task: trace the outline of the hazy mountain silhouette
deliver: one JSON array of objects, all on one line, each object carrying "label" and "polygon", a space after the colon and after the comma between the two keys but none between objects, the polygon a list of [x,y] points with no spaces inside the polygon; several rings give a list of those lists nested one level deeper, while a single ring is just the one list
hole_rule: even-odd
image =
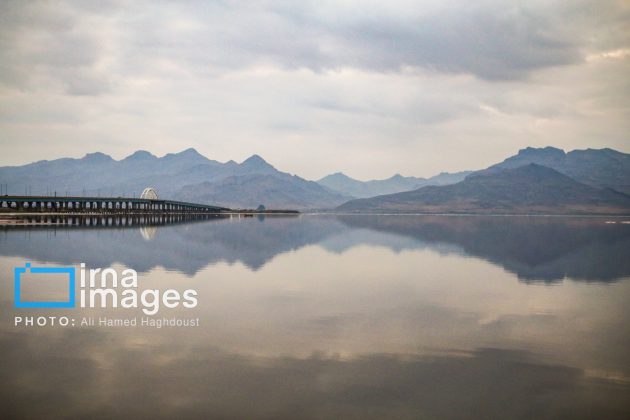
[{"label": "hazy mountain silhouette", "polygon": [[[566,153],[562,150],[553,147],[537,148],[528,147],[519,151],[516,155],[512,156],[501,162],[481,171],[473,172],[477,174],[484,174],[495,173],[505,169],[513,169],[533,163],[551,168],[580,182],[594,187],[607,188],[630,194],[630,154],[622,153],[608,148],[599,150],[594,149],[576,150]],[[472,171],[452,173],[442,173],[428,179],[396,175],[388,179],[363,182],[349,177],[341,172],[326,176],[317,182],[332,190],[357,198],[367,198],[414,190],[426,186],[437,186],[454,184],[463,181]]]},{"label": "hazy mountain silhouette", "polygon": [[313,181],[308,181],[296,176],[278,172],[274,170],[275,172],[261,173],[227,177],[214,182],[207,181],[199,184],[185,186],[173,195],[175,199],[192,202],[222,203],[221,205],[233,208],[255,208],[262,204],[269,208],[294,209],[321,209],[328,208],[334,203],[340,203],[346,201],[347,197],[328,190]]},{"label": "hazy mountain silhouette", "polygon": [[589,185],[613,189],[630,194],[630,154],[622,153],[609,148],[599,149],[574,150],[567,153],[560,149],[551,147],[539,148],[528,147],[519,151],[517,155],[510,157],[502,162],[490,167],[485,171],[491,171],[499,169],[514,168],[533,163],[549,167],[578,181]]},{"label": "hazy mountain silhouette", "polygon": [[9,185],[9,194],[40,194],[122,196],[136,196],[147,186],[153,186],[162,197],[234,207],[257,207],[260,203],[271,209],[281,207],[302,208],[330,208],[347,201],[348,197],[328,190],[318,184],[277,170],[258,155],[254,155],[240,164],[233,161],[223,163],[206,158],[191,148],[178,153],[171,153],[159,158],[146,151],[139,150],[119,162],[102,153],[91,153],[80,159],[63,158],[50,161],[41,161],[22,166],[0,168],[0,182]]},{"label": "hazy mountain silhouette", "polygon": [[423,187],[413,191],[350,201],[338,207],[340,211],[379,212],[461,213],[542,214],[630,214],[630,196],[608,189],[596,188],[576,181],[550,168],[533,163],[513,169],[500,169],[472,174],[460,183],[440,187],[432,186]]},{"label": "hazy mountain silhouette", "polygon": [[426,185],[446,185],[455,183],[464,179],[471,171],[465,171],[464,172],[450,173],[444,172],[430,178],[405,177],[399,174],[394,175],[390,178],[381,180],[360,181],[352,178],[340,172],[329,175],[317,181],[320,184],[334,191],[356,198],[364,198],[413,190]]},{"label": "hazy mountain silhouette", "polygon": [[[158,157],[142,149],[118,161],[100,152],[90,153],[80,159],[68,158],[35,162],[26,165],[0,168],[0,183],[9,185],[8,194],[136,196],[147,186],[153,186],[162,197],[240,208],[258,207],[261,203],[268,208],[331,209],[356,197],[370,199],[350,201],[339,208],[344,211],[481,212],[610,213],[627,212],[627,197],[608,190],[630,193],[630,155],[609,149],[593,150],[577,150],[567,153],[559,149],[549,147],[541,149],[527,148],[502,162],[478,172],[443,173],[427,179],[397,175],[387,179],[362,182],[340,173],[333,174],[314,182],[278,170],[256,154],[241,163],[230,161],[224,163],[209,159],[192,148]],[[541,164],[565,175],[565,180],[551,172],[540,169]],[[517,170],[532,163],[538,165],[511,175],[505,170]],[[573,178],[572,185],[566,177]]]}]

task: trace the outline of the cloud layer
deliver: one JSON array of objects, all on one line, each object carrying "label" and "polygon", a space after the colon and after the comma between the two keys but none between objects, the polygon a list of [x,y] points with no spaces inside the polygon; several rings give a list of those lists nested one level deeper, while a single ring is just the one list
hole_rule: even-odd
[{"label": "cloud layer", "polygon": [[259,153],[281,167],[313,178],[341,169],[359,177],[386,176],[399,171],[412,175],[429,175],[437,171],[483,167],[525,145],[553,145],[566,148],[610,146],[627,151],[630,31],[630,7],[615,1],[498,2],[391,2],[339,1],[297,2],[265,1],[247,5],[232,1],[142,2],[5,2],[0,5],[0,148],[4,165],[99,150],[121,156],[141,147],[161,154],[192,146],[221,161]]}]

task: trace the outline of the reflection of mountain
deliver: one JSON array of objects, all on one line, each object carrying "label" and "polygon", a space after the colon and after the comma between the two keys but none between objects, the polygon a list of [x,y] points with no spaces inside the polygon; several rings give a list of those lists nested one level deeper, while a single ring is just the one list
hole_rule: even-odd
[{"label": "reflection of mountain", "polygon": [[127,228],[74,229],[71,235],[63,228],[7,228],[4,235],[0,236],[0,255],[20,256],[29,259],[67,264],[84,262],[89,266],[104,267],[116,262],[127,265],[141,272],[160,266],[192,275],[209,264],[224,261],[229,263],[240,262],[253,269],[258,269],[275,256],[320,241],[326,237],[344,229],[344,225],[331,219],[324,224],[320,219],[305,217],[285,217],[274,216],[256,218],[212,219],[208,221],[159,227],[159,231],[148,242],[146,232],[137,227]]},{"label": "reflection of mountain", "polygon": [[332,252],[341,252],[361,244],[380,246],[393,250],[429,248],[440,253],[461,253],[481,258],[503,267],[525,280],[559,281],[566,277],[589,281],[613,281],[630,275],[630,224],[608,223],[603,218],[420,216],[372,216],[364,215],[315,217],[302,215],[298,217],[275,217],[220,219],[203,222],[158,227],[150,236],[136,226],[129,228],[74,229],[71,234],[65,228],[5,228],[0,237],[0,255],[17,256],[27,259],[65,264],[84,262],[91,266],[107,266],[117,262],[144,272],[158,266],[192,275],[209,264],[220,262],[240,262],[252,269],[259,269],[277,255],[315,243]]},{"label": "reflection of mountain", "polygon": [[606,223],[605,219],[595,218],[520,217],[413,216],[403,217],[381,216],[338,216],[341,221],[353,228],[365,228],[412,237],[433,247],[443,244],[454,244],[462,248],[466,254],[482,258],[501,266],[525,280],[557,281],[567,277],[579,280],[596,281],[614,281],[630,274],[630,259],[627,254],[630,247],[630,224]]}]

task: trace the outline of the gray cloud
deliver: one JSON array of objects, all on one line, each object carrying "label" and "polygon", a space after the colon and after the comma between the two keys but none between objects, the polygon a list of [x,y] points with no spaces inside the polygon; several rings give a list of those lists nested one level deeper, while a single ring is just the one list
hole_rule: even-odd
[{"label": "gray cloud", "polygon": [[395,21],[385,22],[381,25],[359,24],[348,30],[350,42],[346,50],[362,52],[354,59],[357,64],[380,70],[396,70],[405,65],[429,68],[438,71],[452,73],[469,73],[484,79],[510,79],[523,77],[533,70],[546,67],[577,62],[580,57],[577,44],[557,33],[546,19],[532,16],[520,11],[501,16],[492,15],[486,11],[475,11],[463,14],[428,16],[403,25]]},{"label": "gray cloud", "polygon": [[[584,43],[593,28],[583,27],[587,32],[577,37],[572,25],[580,16],[566,22],[563,16],[550,14],[544,7],[506,5],[502,2],[481,2],[474,6],[462,5],[441,8],[413,7],[408,14],[402,13],[408,5],[391,4],[384,13],[372,6],[356,4],[361,11],[347,8],[331,14],[318,13],[317,4],[272,2],[240,7],[233,3],[211,2],[164,3],[159,7],[137,3],[92,9],[88,7],[91,3],[40,3],[8,2],[2,5],[3,81],[11,83],[24,76],[22,71],[26,66],[60,80],[70,93],[97,93],[108,90],[97,63],[109,54],[116,55],[108,70],[125,74],[140,74],[151,72],[157,60],[172,60],[181,65],[193,66],[196,71],[218,72],[264,64],[324,71],[348,67],[381,72],[399,72],[406,67],[427,69],[438,72],[471,74],[483,79],[494,80],[519,79],[538,69],[575,63],[582,59]],[[105,44],[113,36],[119,43],[115,51],[108,50]],[[81,76],[66,72],[61,73],[55,69],[81,69]],[[608,4],[601,7],[607,10],[613,7]],[[92,86],[98,81],[102,83],[101,87]]]},{"label": "gray cloud", "polygon": [[[131,52],[135,56],[138,50],[148,50],[162,57],[170,57],[211,68],[219,67],[238,68],[263,63],[268,63],[290,68],[307,68],[320,71],[349,67],[382,72],[397,72],[406,67],[417,67],[445,73],[468,73],[487,80],[506,80],[526,77],[532,70],[578,62],[581,58],[581,37],[577,39],[560,16],[546,16],[543,10],[528,10],[523,7],[506,6],[501,3],[449,8],[425,13],[420,9],[409,15],[379,15],[377,9],[370,13],[353,13],[328,16],[318,15],[314,4],[305,3],[273,5],[267,8],[248,8],[244,10],[223,4],[203,8],[190,2],[179,11],[192,20],[181,22],[184,27],[166,28],[155,23],[159,16],[147,17]],[[186,22],[191,26],[182,38],[175,32],[186,31]]]},{"label": "gray cloud", "polygon": [[57,84],[69,94],[97,94],[108,90],[104,74],[96,66],[104,53],[102,39],[97,28],[88,29],[81,25],[82,15],[70,5],[45,2],[28,2],[8,1],[0,4],[0,63],[0,82],[21,88],[39,90],[47,88],[52,84]]},{"label": "gray cloud", "polygon": [[[630,8],[616,1],[442,1],[265,1],[247,4],[227,1],[129,2],[110,1],[5,1],[0,4],[0,146],[5,164],[55,157],[71,143],[74,157],[96,149],[121,157],[140,147],[161,154],[191,146],[212,157],[223,160],[240,159],[257,152],[281,168],[313,179],[341,169],[355,176],[387,176],[397,172],[425,177],[441,171],[482,168],[525,146],[590,147],[627,148],[627,110],[630,37],[628,27]],[[336,157],[354,155],[352,163]]]}]

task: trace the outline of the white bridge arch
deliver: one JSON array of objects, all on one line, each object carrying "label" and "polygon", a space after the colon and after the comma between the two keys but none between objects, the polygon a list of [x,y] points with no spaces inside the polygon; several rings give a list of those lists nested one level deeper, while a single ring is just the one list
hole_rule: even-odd
[{"label": "white bridge arch", "polygon": [[159,198],[157,193],[154,188],[150,187],[146,187],[143,191],[140,197],[142,199],[156,200]]}]

